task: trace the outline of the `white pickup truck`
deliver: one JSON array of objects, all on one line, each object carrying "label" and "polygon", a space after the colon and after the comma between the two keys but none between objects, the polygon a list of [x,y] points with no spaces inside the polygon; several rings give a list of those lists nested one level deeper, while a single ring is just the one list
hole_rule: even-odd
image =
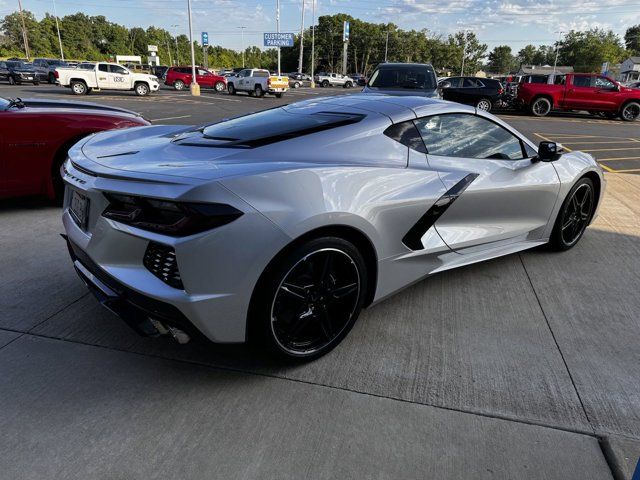
[{"label": "white pickup truck", "polygon": [[145,96],[158,90],[160,86],[158,78],[152,75],[135,73],[117,63],[98,62],[92,68],[90,63],[82,68],[56,68],[55,75],[58,84],[71,89],[72,93],[76,95],[84,95],[89,93],[93,90],[120,90],[133,91],[140,96]]},{"label": "white pickup truck", "polygon": [[271,75],[268,70],[260,69],[243,69],[234,76],[228,77],[227,82],[227,89],[229,94],[234,95],[240,91],[248,92],[250,96],[262,97],[266,94],[274,94],[278,99],[282,97],[289,87],[289,79],[285,76]]},{"label": "white pickup truck", "polygon": [[315,76],[315,83],[323,87],[336,86],[341,86],[344,88],[349,88],[353,87],[356,83],[356,81],[350,77],[335,73],[329,73],[325,74],[320,74]]}]

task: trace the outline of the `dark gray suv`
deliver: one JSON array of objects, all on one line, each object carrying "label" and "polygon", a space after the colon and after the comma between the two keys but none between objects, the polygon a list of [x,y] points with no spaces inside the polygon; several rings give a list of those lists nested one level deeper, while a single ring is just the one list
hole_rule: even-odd
[{"label": "dark gray suv", "polygon": [[435,71],[431,64],[403,63],[384,63],[377,66],[363,90],[363,93],[378,93],[390,95],[407,95],[414,96],[435,97],[439,96]]}]

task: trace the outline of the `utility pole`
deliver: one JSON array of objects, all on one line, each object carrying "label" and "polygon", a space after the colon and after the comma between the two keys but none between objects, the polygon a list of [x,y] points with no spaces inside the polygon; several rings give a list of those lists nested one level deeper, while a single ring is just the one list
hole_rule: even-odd
[{"label": "utility pole", "polygon": [[189,33],[189,37],[191,50],[192,81],[190,86],[191,94],[194,96],[200,96],[200,88],[197,82],[196,76],[195,55],[194,45],[193,38],[192,15],[191,10],[191,0],[187,0],[188,8]]},{"label": "utility pole", "polygon": [[346,76],[347,70],[347,63],[348,49],[350,30],[350,23],[347,21],[343,21],[343,46],[342,69],[342,74]]},{"label": "utility pole", "polygon": [[[279,35],[280,31],[280,0],[276,0],[276,14],[277,32]],[[279,77],[281,74],[281,50],[279,45],[277,48],[277,73]]]},{"label": "utility pole", "polygon": [[300,48],[299,57],[298,72],[302,74],[303,68],[303,60],[304,38],[304,22],[305,4],[305,0],[302,0],[302,15],[301,19],[300,42]]},{"label": "utility pole", "polygon": [[22,30],[24,47],[27,60],[31,59],[30,58],[30,53],[29,49],[28,38],[24,16],[22,6],[22,1],[18,0],[19,5],[19,9],[22,25]]},{"label": "utility pole", "polygon": [[384,62],[387,63],[388,48],[389,36],[389,32],[387,29],[386,36],[385,51]]},{"label": "utility pole", "polygon": [[315,60],[314,56],[315,52],[315,0],[312,0],[312,44],[311,67],[311,88],[315,88],[314,72],[315,66]]},{"label": "utility pole", "polygon": [[467,30],[463,31],[464,39],[462,56],[461,75],[462,76],[464,76],[464,68],[466,51],[467,39]]},{"label": "utility pole", "polygon": [[[180,65],[179,47],[178,42],[178,34],[176,29],[175,39],[176,51],[176,65]],[[170,26],[173,27],[171,28],[178,27],[180,26],[178,24],[174,24]]]},{"label": "utility pole", "polygon": [[168,35],[169,32],[165,32],[168,34],[166,35],[165,36],[165,41],[168,52],[169,58],[169,66],[173,66],[172,58],[170,49],[170,45]]},{"label": "utility pole", "polygon": [[246,26],[239,26],[241,27],[237,27],[237,28],[241,29],[241,38],[242,58],[242,68],[245,68],[245,55],[244,36],[244,29],[246,29]]},{"label": "utility pole", "polygon": [[59,25],[59,22],[56,9],[56,5],[55,0],[53,0],[54,15],[55,17],[57,33],[59,42],[59,46],[60,50],[61,60],[64,61],[64,55]]}]

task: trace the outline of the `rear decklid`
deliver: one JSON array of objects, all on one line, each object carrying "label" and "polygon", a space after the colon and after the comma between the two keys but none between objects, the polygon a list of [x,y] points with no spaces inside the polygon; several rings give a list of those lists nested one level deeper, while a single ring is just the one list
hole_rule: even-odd
[{"label": "rear decklid", "polygon": [[287,89],[289,85],[289,79],[287,76],[277,75],[270,75],[268,78],[267,84],[270,89]]}]

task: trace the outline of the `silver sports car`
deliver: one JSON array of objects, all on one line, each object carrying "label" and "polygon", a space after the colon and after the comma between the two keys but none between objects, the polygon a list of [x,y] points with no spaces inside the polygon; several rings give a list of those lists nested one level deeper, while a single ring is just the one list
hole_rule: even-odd
[{"label": "silver sports car", "polygon": [[77,272],[100,301],[143,335],[171,335],[182,343],[197,335],[218,343],[252,340],[287,358],[315,358],[329,351],[345,337],[364,308],[433,273],[549,243],[555,250],[573,248],[596,213],[605,185],[602,170],[590,155],[579,152],[563,153],[560,146],[546,141],[537,146],[494,115],[454,103],[411,96],[353,95],[309,100],[199,127],[153,126],[95,134],[72,147],[63,169],[66,190],[63,220],[70,253]]}]

